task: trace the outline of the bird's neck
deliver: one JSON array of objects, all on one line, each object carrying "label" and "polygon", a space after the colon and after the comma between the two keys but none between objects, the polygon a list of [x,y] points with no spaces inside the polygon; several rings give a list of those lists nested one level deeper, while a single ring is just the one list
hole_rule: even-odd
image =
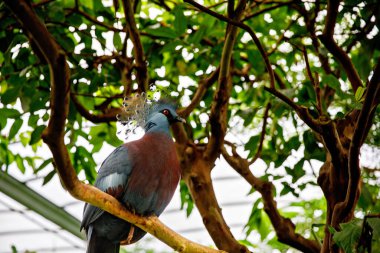
[{"label": "bird's neck", "polygon": [[151,121],[149,121],[145,126],[145,132],[148,133],[162,133],[168,135],[170,138],[171,136],[169,128],[169,125],[157,124]]}]

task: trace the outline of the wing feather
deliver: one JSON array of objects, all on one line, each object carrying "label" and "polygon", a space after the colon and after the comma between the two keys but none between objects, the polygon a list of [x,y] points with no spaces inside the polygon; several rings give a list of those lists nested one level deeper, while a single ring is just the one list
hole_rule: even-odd
[{"label": "wing feather", "polygon": [[[129,158],[128,154],[128,150],[126,146],[122,145],[115,149],[104,161],[99,169],[98,176],[96,180],[94,185],[101,190],[113,196],[118,199],[122,197],[125,191],[129,176],[132,170],[133,165]],[[103,210],[99,208],[86,203],[84,209],[83,219],[81,225],[81,229],[86,228],[103,214]]]}]

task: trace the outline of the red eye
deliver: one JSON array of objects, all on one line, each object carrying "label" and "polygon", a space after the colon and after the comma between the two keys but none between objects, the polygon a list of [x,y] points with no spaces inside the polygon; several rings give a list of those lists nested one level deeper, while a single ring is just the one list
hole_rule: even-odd
[{"label": "red eye", "polygon": [[170,114],[169,110],[165,109],[161,112],[166,116],[168,116]]}]

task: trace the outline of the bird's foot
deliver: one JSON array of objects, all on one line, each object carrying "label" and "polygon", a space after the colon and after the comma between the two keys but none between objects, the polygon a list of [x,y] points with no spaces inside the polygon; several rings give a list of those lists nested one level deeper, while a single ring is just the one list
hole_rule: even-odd
[{"label": "bird's foot", "polygon": [[130,244],[133,238],[134,231],[134,227],[135,226],[131,225],[130,230],[128,236],[126,240],[127,244]]}]

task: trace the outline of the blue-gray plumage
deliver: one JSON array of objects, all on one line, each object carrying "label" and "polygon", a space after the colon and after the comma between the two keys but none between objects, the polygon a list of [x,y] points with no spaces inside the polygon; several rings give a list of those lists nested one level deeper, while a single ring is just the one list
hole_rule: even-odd
[{"label": "blue-gray plumage", "polygon": [[[171,123],[184,121],[177,114],[173,105],[159,101],[148,113],[145,126],[145,135],[139,140],[124,144],[113,151],[101,165],[95,184],[96,187],[118,199],[130,210],[140,215],[160,215],[169,203],[177,186],[180,176],[180,170],[175,148],[169,129]],[[131,244],[141,239],[147,233],[139,228],[106,212],[99,208],[86,204],[84,210],[84,215],[81,226],[86,230],[88,241],[87,253],[114,253],[119,252],[120,243]]]}]

